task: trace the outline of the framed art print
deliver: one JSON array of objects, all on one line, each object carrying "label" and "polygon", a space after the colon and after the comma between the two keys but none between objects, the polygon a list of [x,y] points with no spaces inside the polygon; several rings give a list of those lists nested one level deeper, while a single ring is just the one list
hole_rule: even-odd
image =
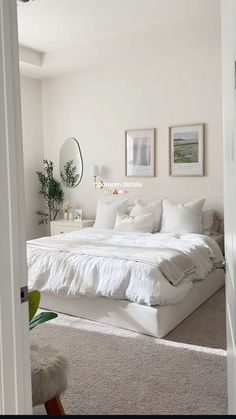
[{"label": "framed art print", "polygon": [[139,129],[127,130],[125,133],[125,158],[126,176],[135,177],[155,177],[155,128],[151,129]]},{"label": "framed art print", "polygon": [[74,221],[78,222],[82,222],[82,209],[76,208],[74,211]]},{"label": "framed art print", "polygon": [[204,176],[204,149],[205,145],[204,130],[204,124],[202,123],[200,124],[192,125],[174,126],[169,128],[169,174],[172,176]]}]

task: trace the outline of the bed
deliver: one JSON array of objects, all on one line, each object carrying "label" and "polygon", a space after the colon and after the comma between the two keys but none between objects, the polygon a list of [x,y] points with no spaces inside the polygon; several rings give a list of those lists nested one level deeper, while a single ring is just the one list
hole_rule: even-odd
[{"label": "bed", "polygon": [[163,338],[166,335],[180,323],[189,315],[223,286],[225,281],[223,269],[217,269],[211,273],[202,281],[196,282],[191,290],[184,300],[179,303],[161,306],[148,306],[142,305],[125,300],[111,300],[104,297],[94,298],[83,297],[76,299],[70,299],[42,292],[40,308],[55,310],[55,311],[83,318],[126,329],[159,338]]},{"label": "bed", "polygon": [[223,237],[222,232],[210,237],[199,234],[190,234],[136,233],[115,231],[108,229],[99,229],[87,228],[80,231],[28,241],[29,289],[38,288],[41,292],[41,308],[49,309],[68,314],[101,322],[157,337],[162,338],[220,288],[224,285],[224,260],[219,244]]}]

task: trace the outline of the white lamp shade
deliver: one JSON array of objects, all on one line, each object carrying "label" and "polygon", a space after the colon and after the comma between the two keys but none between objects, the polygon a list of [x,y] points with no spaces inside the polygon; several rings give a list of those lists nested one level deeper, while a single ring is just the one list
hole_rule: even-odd
[{"label": "white lamp shade", "polygon": [[100,165],[96,164],[94,165],[93,166],[93,176],[99,176],[100,174],[101,169],[100,171]]}]

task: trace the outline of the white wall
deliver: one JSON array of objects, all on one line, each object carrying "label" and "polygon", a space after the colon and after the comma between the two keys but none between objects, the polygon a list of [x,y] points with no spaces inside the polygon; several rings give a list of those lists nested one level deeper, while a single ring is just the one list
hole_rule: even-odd
[{"label": "white wall", "polygon": [[[84,160],[84,177],[78,188],[66,192],[74,205],[83,208],[86,217],[94,216],[97,198],[103,196],[103,191],[94,191],[91,167],[95,162],[107,167],[107,175],[103,180],[114,182],[141,181],[143,185],[142,190],[133,190],[140,195],[195,196],[222,197],[223,191],[221,78],[220,33],[220,13],[216,3],[216,7],[210,14],[197,16],[186,21],[181,21],[160,27],[153,27],[136,34],[126,35],[121,43],[121,38],[112,38],[113,46],[97,65],[93,64],[89,67],[72,74],[42,81],[44,145],[45,156],[55,162],[58,172],[59,150],[66,137],[74,136],[79,140]],[[176,178],[168,176],[168,126],[173,125],[188,124],[206,122],[206,176],[199,178]],[[151,179],[138,178],[134,179],[125,177],[125,162],[124,131],[129,128],[157,127],[156,177]]]},{"label": "white wall", "polygon": [[45,226],[38,226],[38,218],[36,211],[43,208],[43,202],[38,193],[39,185],[36,176],[36,171],[42,169],[42,160],[44,155],[43,150],[42,112],[41,89],[41,81],[34,79],[25,77],[21,77],[21,95],[22,117],[23,139],[24,163],[25,189],[25,197],[26,201],[25,205],[26,209],[26,238],[29,239],[38,237],[45,234]]}]

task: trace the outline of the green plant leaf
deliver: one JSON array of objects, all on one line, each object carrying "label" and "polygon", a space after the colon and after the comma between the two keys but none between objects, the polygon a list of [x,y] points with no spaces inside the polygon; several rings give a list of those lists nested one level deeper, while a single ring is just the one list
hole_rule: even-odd
[{"label": "green plant leaf", "polygon": [[58,317],[58,314],[54,312],[41,312],[30,321],[29,325],[29,329],[31,330],[38,325],[53,319]]},{"label": "green plant leaf", "polygon": [[34,291],[30,291],[28,295],[28,299],[29,315],[29,321],[31,321],[36,313],[39,306],[40,300],[40,292],[37,290],[32,290]]}]

